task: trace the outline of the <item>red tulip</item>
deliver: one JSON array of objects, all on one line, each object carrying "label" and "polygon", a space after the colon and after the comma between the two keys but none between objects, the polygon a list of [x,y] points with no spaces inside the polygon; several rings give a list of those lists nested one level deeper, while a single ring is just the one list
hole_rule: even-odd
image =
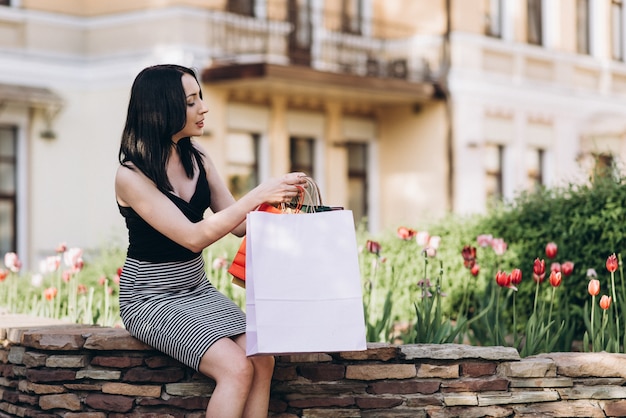
[{"label": "red tulip", "polygon": [[474,277],[478,276],[480,270],[480,266],[478,264],[474,264],[471,268],[470,271],[471,273]]},{"label": "red tulip", "polygon": [[375,241],[368,240],[366,243],[366,247],[369,252],[377,255],[380,253],[381,249],[381,244]]},{"label": "red tulip", "polygon": [[545,261],[543,260],[539,260],[537,257],[534,262],[533,268],[533,272],[538,276],[544,275],[545,271]]},{"label": "red tulip", "polygon": [[558,251],[558,247],[557,246],[554,242],[551,242],[546,245],[545,251],[546,255],[549,259],[554,259],[556,256]]},{"label": "red tulip", "polygon": [[616,256],[614,252],[613,254],[608,257],[606,261],[606,267],[608,271],[612,273],[616,271],[618,267],[618,261]]},{"label": "red tulip", "polygon": [[522,271],[519,269],[513,269],[511,273],[511,284],[515,285],[516,286],[520,284],[522,280]]},{"label": "red tulip", "polygon": [[565,261],[561,266],[561,270],[564,276],[570,276],[573,272],[574,267],[574,263],[570,261]]},{"label": "red tulip", "polygon": [[82,295],[82,294],[86,294],[88,290],[86,286],[83,284],[78,284],[77,289],[77,294]]},{"label": "red tulip", "polygon": [[499,286],[504,287],[509,287],[511,284],[511,275],[506,273],[502,271],[498,271],[496,275],[496,282]]},{"label": "red tulip", "polygon": [[44,295],[45,299],[49,301],[55,298],[58,292],[56,288],[54,287],[50,287],[44,290]]},{"label": "red tulip", "polygon": [[4,269],[0,269],[0,282],[4,281],[8,276],[9,272],[9,271]]},{"label": "red tulip", "polygon": [[601,298],[599,303],[601,308],[604,310],[610,309],[609,308],[611,304],[611,297],[606,295],[603,295]]},{"label": "red tulip", "polygon": [[466,245],[465,247],[464,245],[462,252],[462,256],[464,260],[464,266],[471,269],[474,265],[476,261],[476,248],[471,246]]},{"label": "red tulip", "polygon": [[552,271],[550,275],[549,280],[550,284],[554,287],[559,287],[562,281],[562,276],[561,272],[553,271]]},{"label": "red tulip", "polygon": [[589,294],[593,296],[597,296],[600,292],[600,281],[596,279],[592,279],[591,281],[590,279],[588,286],[588,290]]},{"label": "red tulip", "polygon": [[409,240],[413,238],[414,238],[417,233],[415,230],[402,226],[397,229],[397,237],[403,240]]}]

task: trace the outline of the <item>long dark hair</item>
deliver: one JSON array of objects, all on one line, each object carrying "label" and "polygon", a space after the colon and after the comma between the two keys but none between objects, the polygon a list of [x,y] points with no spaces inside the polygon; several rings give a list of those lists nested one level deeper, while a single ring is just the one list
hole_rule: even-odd
[{"label": "long dark hair", "polygon": [[[173,135],[182,130],[186,122],[186,98],[182,83],[182,75],[188,74],[198,81],[194,71],[186,67],[170,64],[147,67],[138,74],[132,85],[125,126],[122,135],[118,159],[122,165],[129,165],[125,163],[131,162],[163,191],[171,191],[172,187],[167,177],[166,166]],[[201,154],[191,143],[190,138],[182,138],[176,146],[187,177],[194,178],[194,159],[198,164],[202,164]]]}]

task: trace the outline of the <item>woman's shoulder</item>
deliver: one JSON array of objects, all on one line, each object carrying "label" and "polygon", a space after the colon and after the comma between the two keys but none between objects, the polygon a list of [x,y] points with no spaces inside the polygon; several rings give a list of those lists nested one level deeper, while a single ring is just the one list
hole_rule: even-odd
[{"label": "woman's shoulder", "polygon": [[115,183],[117,187],[133,183],[139,181],[143,181],[147,178],[142,172],[136,165],[131,162],[126,162],[119,165],[116,172],[115,179]]}]

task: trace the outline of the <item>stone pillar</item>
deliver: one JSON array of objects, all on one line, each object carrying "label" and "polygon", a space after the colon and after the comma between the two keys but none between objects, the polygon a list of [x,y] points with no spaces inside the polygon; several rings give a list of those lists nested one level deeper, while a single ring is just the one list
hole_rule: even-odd
[{"label": "stone pillar", "polygon": [[271,100],[271,105],[269,126],[268,133],[269,155],[270,162],[269,167],[269,172],[271,176],[279,176],[288,172],[290,167],[289,154],[289,134],[287,128],[286,116],[287,106],[287,100],[285,96],[273,96]]},{"label": "stone pillar", "polygon": [[336,102],[326,102],[325,115],[326,123],[324,136],[326,145],[325,183],[323,187],[324,202],[332,205],[347,206],[348,200],[348,162],[347,149],[345,146],[345,140],[342,129],[342,112],[340,103]]}]

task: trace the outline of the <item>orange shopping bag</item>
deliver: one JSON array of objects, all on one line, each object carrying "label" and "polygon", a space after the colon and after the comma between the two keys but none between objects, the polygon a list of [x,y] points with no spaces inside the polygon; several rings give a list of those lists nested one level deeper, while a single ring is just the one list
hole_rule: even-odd
[{"label": "orange shopping bag", "polygon": [[[245,288],[245,271],[246,249],[246,238],[244,237],[240,246],[228,270],[229,273],[233,276],[232,283],[244,288]],[[283,213],[282,210],[269,204],[264,203],[256,210],[273,213]]]}]

